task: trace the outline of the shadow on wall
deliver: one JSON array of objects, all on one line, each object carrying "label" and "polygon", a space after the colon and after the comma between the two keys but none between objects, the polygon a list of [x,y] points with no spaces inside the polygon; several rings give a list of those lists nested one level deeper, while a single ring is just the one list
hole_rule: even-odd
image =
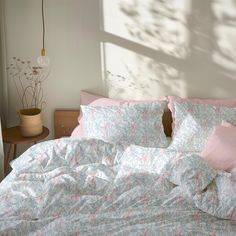
[{"label": "shadow on wall", "polygon": [[224,97],[235,96],[236,78],[236,2],[232,0],[174,0],[170,1],[156,0],[103,0],[103,25],[102,36],[104,55],[105,82],[108,95],[117,98],[150,99],[172,94],[187,97]]}]

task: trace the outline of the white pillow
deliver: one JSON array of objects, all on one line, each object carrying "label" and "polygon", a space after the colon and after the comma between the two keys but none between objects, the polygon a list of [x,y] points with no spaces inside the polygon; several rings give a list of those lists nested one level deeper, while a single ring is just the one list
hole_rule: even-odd
[{"label": "white pillow", "polygon": [[174,102],[175,111],[173,115],[175,126],[174,126],[172,142],[168,148],[173,150],[185,152],[185,151],[194,152],[201,152],[205,145],[208,139],[212,133],[215,127],[221,124],[224,120],[236,126],[236,108],[220,107],[212,106],[210,105],[194,104],[190,102]]},{"label": "white pillow", "polygon": [[81,106],[82,111],[83,115],[84,125],[84,130],[87,138],[95,138],[103,140],[108,142],[120,144],[128,146],[134,144],[149,147],[168,147],[168,142],[163,129],[162,118],[166,104],[166,101],[155,101],[146,103],[129,106],[120,107],[114,106],[106,107],[100,106],[96,107],[90,106]]}]

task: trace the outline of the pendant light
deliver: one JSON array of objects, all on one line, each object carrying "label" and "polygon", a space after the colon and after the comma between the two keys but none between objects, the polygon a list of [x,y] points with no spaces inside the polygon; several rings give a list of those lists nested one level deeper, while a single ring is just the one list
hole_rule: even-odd
[{"label": "pendant light", "polygon": [[46,54],[45,43],[45,27],[44,10],[44,0],[42,0],[41,10],[42,12],[42,21],[43,37],[43,43],[42,47],[43,46],[41,50],[41,54],[38,58],[37,61],[39,66],[42,67],[49,67],[50,63],[50,59],[49,58]]}]

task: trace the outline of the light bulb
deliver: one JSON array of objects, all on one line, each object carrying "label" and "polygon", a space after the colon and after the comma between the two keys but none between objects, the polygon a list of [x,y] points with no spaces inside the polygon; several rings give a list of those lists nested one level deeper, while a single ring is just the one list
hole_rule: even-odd
[{"label": "light bulb", "polygon": [[37,59],[38,65],[41,67],[48,67],[50,64],[50,60],[48,56],[46,56],[46,50],[44,48],[41,50],[41,54]]}]

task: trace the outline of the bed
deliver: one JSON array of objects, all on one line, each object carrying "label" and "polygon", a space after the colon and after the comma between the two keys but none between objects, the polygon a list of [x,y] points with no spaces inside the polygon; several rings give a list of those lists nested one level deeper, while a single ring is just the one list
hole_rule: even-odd
[{"label": "bed", "polygon": [[[156,140],[137,139],[149,146],[144,146],[139,143],[133,143],[126,145],[128,139],[124,136],[125,143],[109,142],[100,138],[93,138],[63,137],[37,144],[33,146],[11,163],[12,171],[0,184],[0,235],[236,235],[236,172],[234,167],[230,171],[216,170],[196,151],[178,150],[180,144],[173,142],[177,149],[166,147],[156,147]],[[61,131],[62,136],[66,136],[71,129],[77,122],[78,111],[66,111],[60,110],[55,113],[57,132]],[[140,113],[138,117],[145,118],[145,127],[152,125],[148,120],[147,107],[139,104],[124,109],[126,117],[130,114],[126,113],[131,108]],[[171,135],[171,113],[168,109],[160,118],[163,122],[166,134]],[[121,118],[123,114],[115,108],[110,115],[108,113],[112,108],[98,108],[100,116],[104,113],[110,117],[114,113],[119,119],[119,130],[124,123]],[[93,118],[97,110],[86,107],[82,107],[85,120],[87,111]],[[195,136],[191,140],[192,147],[198,147],[200,139]],[[175,127],[184,129],[183,125],[177,125],[178,116],[174,116]],[[106,139],[113,131],[108,133],[110,127],[104,126]],[[137,141],[136,133],[126,132],[132,138]],[[199,113],[199,106],[192,107],[184,110],[192,111],[196,109]],[[103,125],[102,120],[98,119],[100,130]],[[136,127],[136,123],[132,121],[130,128]],[[150,108],[156,110],[156,104],[152,104]],[[213,111],[222,112],[214,106]],[[90,131],[96,130],[97,126],[93,126]],[[163,143],[158,137],[158,144]],[[189,119],[194,117],[183,115]],[[141,119],[137,118],[138,125]],[[184,103],[180,106],[186,108]],[[138,136],[142,135],[137,130]],[[177,140],[183,140],[179,136]],[[207,107],[208,112],[212,109]],[[221,115],[225,112],[225,107]],[[113,126],[115,121],[112,119]],[[196,125],[196,122],[190,123]]]}]

